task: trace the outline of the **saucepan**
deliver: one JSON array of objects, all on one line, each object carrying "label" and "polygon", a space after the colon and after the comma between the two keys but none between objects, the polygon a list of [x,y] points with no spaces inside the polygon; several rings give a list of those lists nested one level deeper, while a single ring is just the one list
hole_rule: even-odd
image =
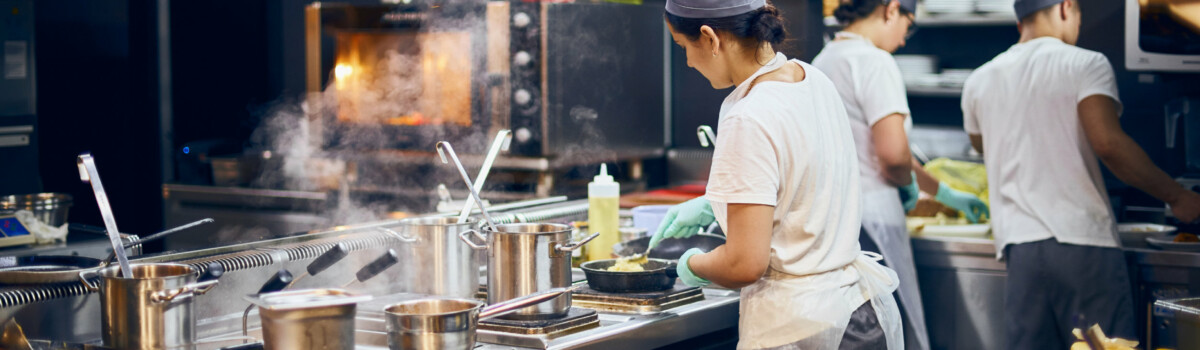
[{"label": "saucepan", "polygon": [[677,275],[675,262],[661,259],[649,259],[640,265],[644,271],[609,271],[608,269],[616,264],[620,259],[608,259],[606,260],[597,260],[584,263],[579,267],[584,271],[589,287],[597,291],[612,293],[640,293],[667,290],[674,287]]},{"label": "saucepan", "polygon": [[541,303],[571,292],[577,287],[556,288],[503,302],[486,306],[480,301],[468,299],[421,299],[389,305],[385,309],[390,350],[471,349],[475,347],[477,324],[479,320],[500,316],[517,311],[525,307]]}]

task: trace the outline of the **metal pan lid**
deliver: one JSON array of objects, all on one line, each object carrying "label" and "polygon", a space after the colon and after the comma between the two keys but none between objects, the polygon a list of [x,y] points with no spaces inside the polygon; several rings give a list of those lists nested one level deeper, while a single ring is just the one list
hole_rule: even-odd
[{"label": "metal pan lid", "polygon": [[273,310],[297,309],[347,305],[368,301],[373,298],[369,295],[364,295],[353,293],[340,289],[306,289],[301,290],[277,292],[258,295],[246,295],[246,300],[262,308]]}]

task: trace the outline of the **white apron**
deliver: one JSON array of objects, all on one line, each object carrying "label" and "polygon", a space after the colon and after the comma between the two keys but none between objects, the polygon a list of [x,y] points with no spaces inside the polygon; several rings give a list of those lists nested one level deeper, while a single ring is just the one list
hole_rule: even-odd
[{"label": "white apron", "polygon": [[[738,349],[838,349],[852,313],[865,302],[870,302],[883,329],[889,349],[904,349],[902,325],[898,309],[891,293],[897,289],[899,282],[895,272],[879,264],[880,256],[864,252],[850,264],[840,269],[804,276],[790,275],[771,267],[763,277],[753,284],[741,289]],[[778,56],[750,77],[749,81],[780,68],[789,61]],[[720,115],[725,115],[729,107],[745,96],[747,91],[735,91],[725,101]]]},{"label": "white apron", "polygon": [[899,298],[905,306],[904,311],[910,322],[908,323],[914,336],[907,342],[916,346],[915,350],[928,350],[930,346],[913,254],[910,237],[907,230],[903,206],[899,199],[898,190],[864,192],[862,225],[867,234],[878,246],[888,267],[895,271],[900,281]]}]

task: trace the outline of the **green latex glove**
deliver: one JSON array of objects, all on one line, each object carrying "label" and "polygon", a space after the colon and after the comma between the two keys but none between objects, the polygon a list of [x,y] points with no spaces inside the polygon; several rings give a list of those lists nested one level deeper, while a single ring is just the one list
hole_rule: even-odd
[{"label": "green latex glove", "polygon": [[940,203],[965,213],[967,219],[973,223],[977,223],[982,216],[991,216],[988,207],[985,203],[976,196],[965,192],[956,190],[952,188],[945,183],[940,183],[938,192],[935,198]]},{"label": "green latex glove", "polygon": [[899,188],[900,195],[905,213],[906,213],[914,209],[918,201],[920,192],[917,179],[914,171],[912,174],[912,182],[908,185],[903,186]]},{"label": "green latex glove", "polygon": [[688,261],[691,256],[704,253],[705,252],[698,248],[691,248],[684,253],[680,258],[677,265],[676,270],[680,280],[686,285],[692,287],[703,287],[711,284],[711,282],[694,274],[691,270]]},{"label": "green latex glove", "polygon": [[702,197],[698,197],[670,208],[652,237],[649,244],[649,248],[654,248],[665,238],[674,238],[678,239],[691,237],[697,234],[701,229],[713,223],[715,219],[710,203]]}]

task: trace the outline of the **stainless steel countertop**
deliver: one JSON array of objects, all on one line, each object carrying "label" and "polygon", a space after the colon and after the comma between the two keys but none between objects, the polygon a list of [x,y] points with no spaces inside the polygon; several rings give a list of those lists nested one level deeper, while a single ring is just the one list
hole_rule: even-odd
[{"label": "stainless steel countertop", "polygon": [[[956,255],[985,256],[995,257],[995,249],[994,240],[986,238],[944,237],[930,236],[912,236],[912,246],[919,261],[922,252],[932,252],[947,253]],[[1124,251],[1127,255],[1131,255],[1137,263],[1145,265],[1185,267],[1200,267],[1200,253],[1173,251],[1167,251],[1148,248],[1125,247]]]}]

